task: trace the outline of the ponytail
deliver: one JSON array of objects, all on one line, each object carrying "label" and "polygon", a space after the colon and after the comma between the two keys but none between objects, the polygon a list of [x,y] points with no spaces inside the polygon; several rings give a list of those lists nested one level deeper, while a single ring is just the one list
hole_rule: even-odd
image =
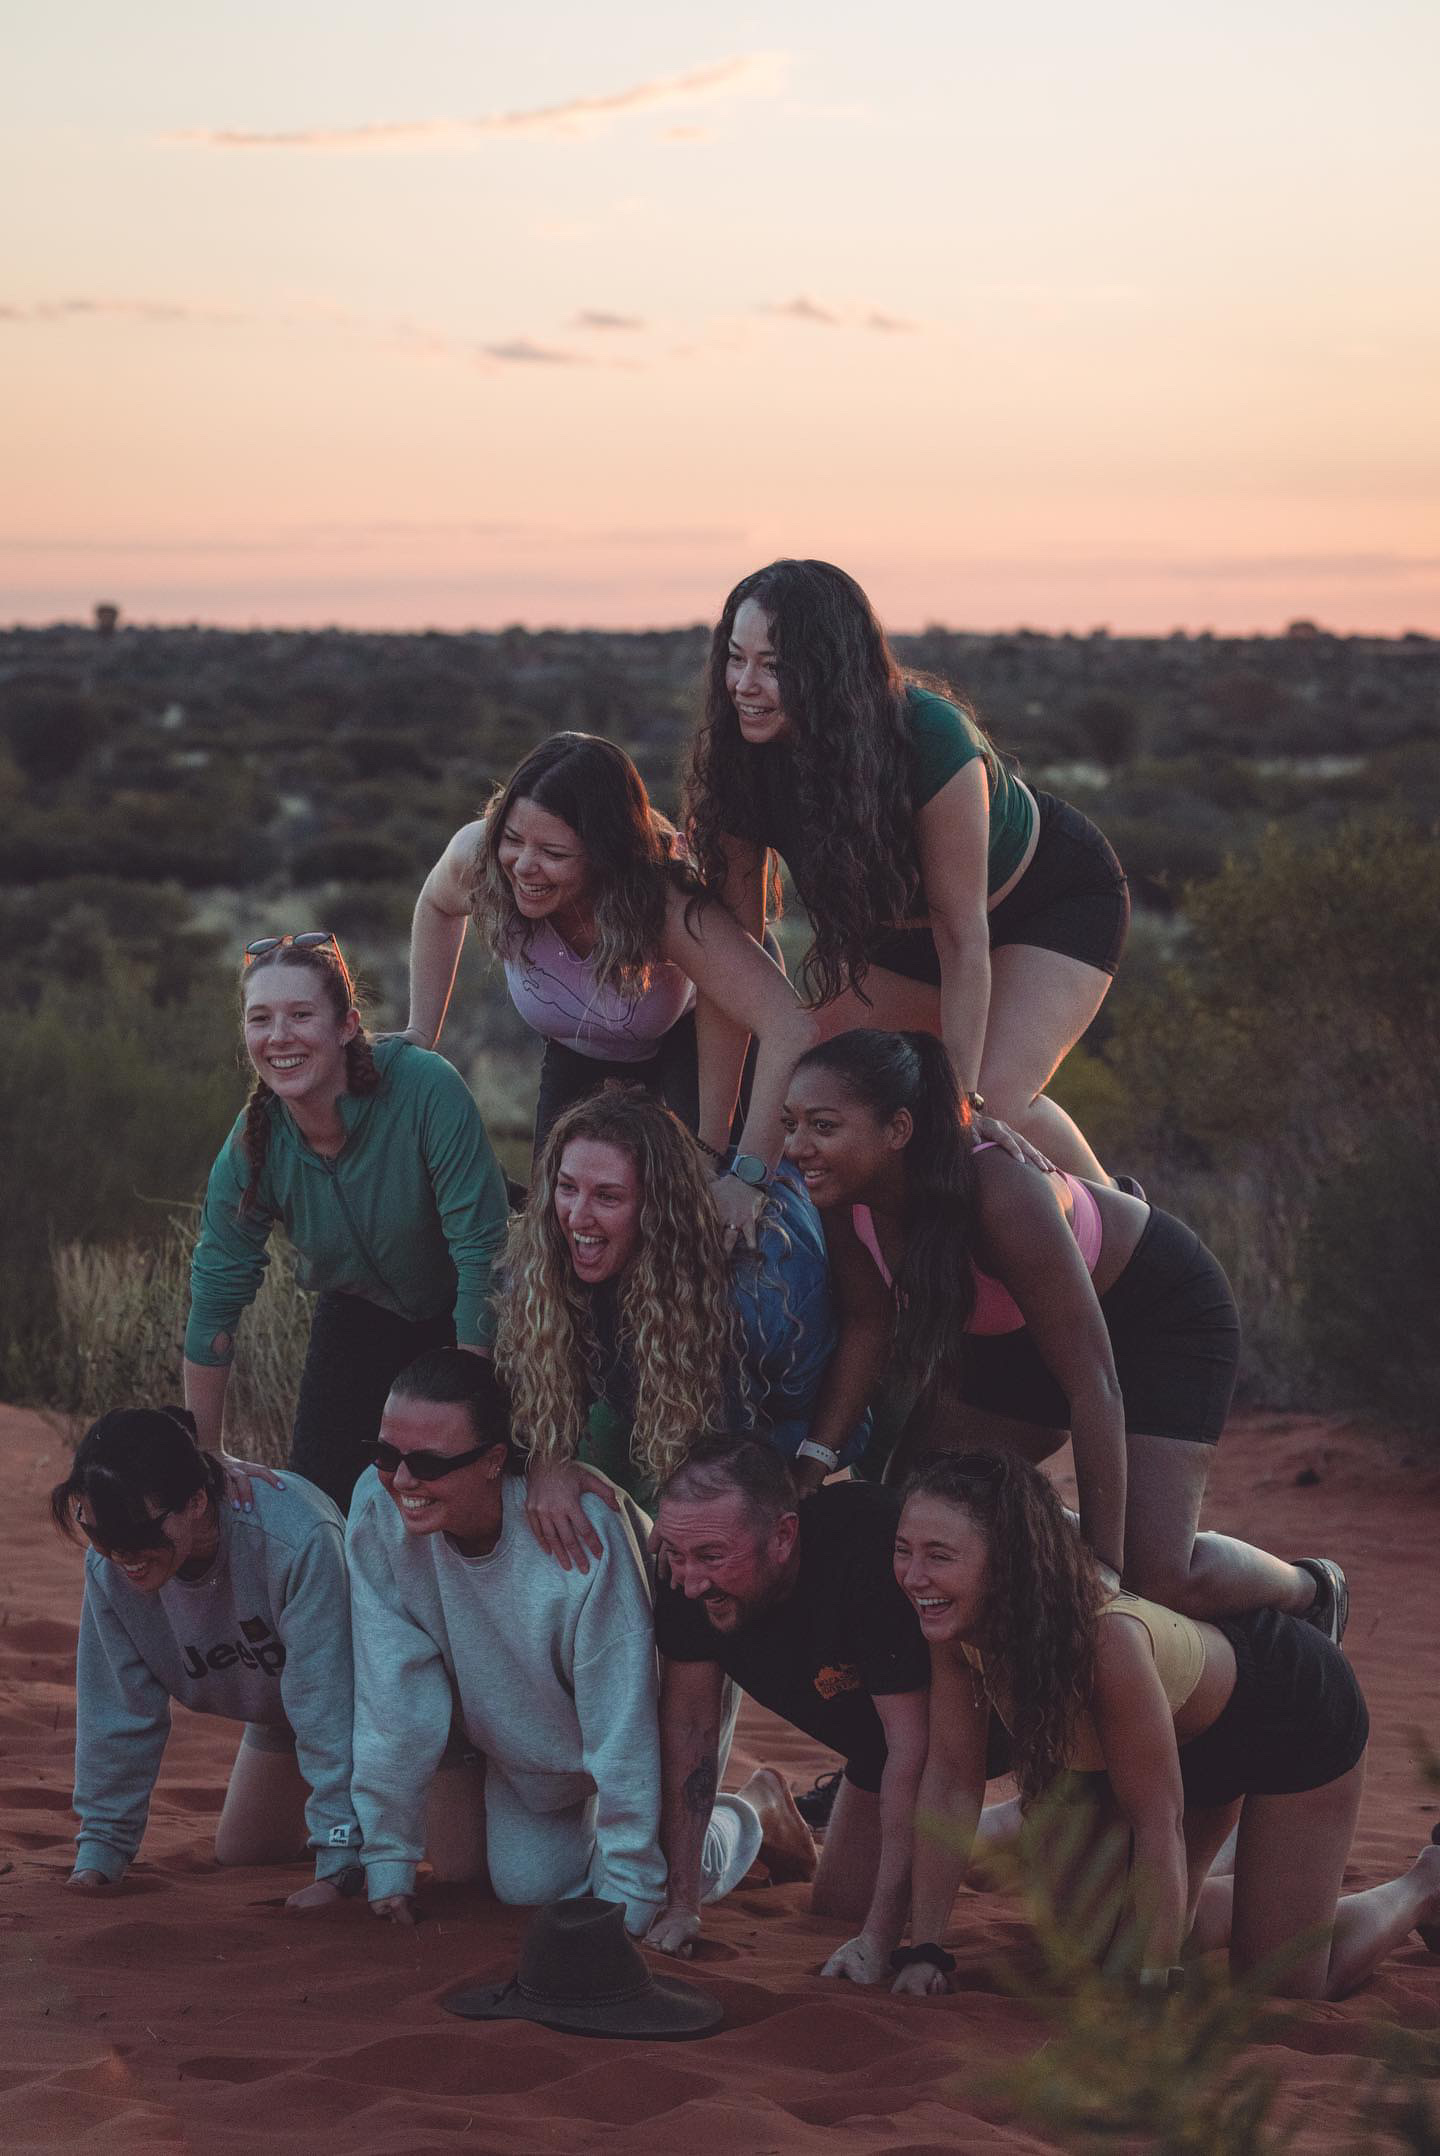
[{"label": "ponytail", "polygon": [[977,1296],[971,1250],[974,1210],[973,1122],[969,1103],[961,1096],[946,1047],[932,1034],[912,1032],[900,1036],[913,1060],[912,1092],[907,1102],[915,1130],[906,1152],[905,1254],[895,1276],[900,1301],[896,1349],[903,1364],[928,1392],[941,1384],[958,1385],[963,1369],[965,1332]]},{"label": "ponytail", "polygon": [[905,1109],[912,1119],[913,1135],[906,1148],[905,1253],[895,1273],[897,1300],[896,1353],[903,1370],[928,1394],[941,1384],[958,1385],[963,1366],[964,1329],[973,1310],[976,1293],[971,1248],[974,1203],[973,1128],[969,1104],[961,1097],[944,1044],[928,1033],[856,1029],[820,1043],[803,1057],[799,1066],[829,1069],[882,1122]]}]

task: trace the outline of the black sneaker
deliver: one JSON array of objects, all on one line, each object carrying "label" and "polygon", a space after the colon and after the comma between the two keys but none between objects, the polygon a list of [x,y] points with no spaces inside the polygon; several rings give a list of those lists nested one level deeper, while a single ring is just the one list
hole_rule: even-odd
[{"label": "black sneaker", "polygon": [[809,1790],[795,1797],[796,1808],[812,1830],[822,1830],[828,1825],[844,1770],[836,1769],[821,1774]]},{"label": "black sneaker", "polygon": [[1349,1615],[1349,1593],[1344,1571],[1335,1561],[1325,1558],[1301,1558],[1294,1562],[1317,1582],[1317,1593],[1311,1605],[1303,1614],[1303,1620],[1321,1631],[1338,1647],[1343,1640]]}]

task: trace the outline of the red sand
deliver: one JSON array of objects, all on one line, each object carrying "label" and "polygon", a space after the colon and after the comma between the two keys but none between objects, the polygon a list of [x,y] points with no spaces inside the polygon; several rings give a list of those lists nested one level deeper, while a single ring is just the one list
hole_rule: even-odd
[{"label": "red sand", "polygon": [[[10,2152],[63,2149],[342,2152],[342,2156],[424,2156],[453,2149],[517,2156],[582,2149],[726,2156],[839,2150],[908,2156],[1009,2155],[1050,2147],[978,2090],[985,2075],[1043,2041],[1039,2022],[989,1972],[1022,1935],[1014,1908],[994,1898],[963,1898],[954,1929],[965,1987],[958,1998],[918,2003],[822,1982],[815,1972],[837,1933],[804,1913],[805,1888],[745,1890],[711,1914],[692,1973],[723,1999],[726,2023],[714,2038],[682,2045],[581,2040],[527,2024],[460,2024],[438,2010],[438,1996],[464,1980],[508,1977],[525,1917],[466,1889],[429,1889],[421,1927],[396,1931],[351,1904],[322,1919],[285,1918],[278,1903],[305,1875],[292,1869],[220,1872],[210,1849],[236,1740],[231,1726],[177,1712],[142,1854],[121,1894],[96,1901],[60,1890],[72,1857],[73,1653],[82,1561],[50,1532],[43,1497],[63,1470],[64,1444],[39,1418],[0,1409],[6,1495],[0,1598],[0,1846],[14,1866],[0,1878],[0,1932],[7,1978],[0,2007],[0,2142]],[[1376,1733],[1350,1884],[1368,1885],[1408,1864],[1439,1807],[1414,1768],[1408,1734],[1440,1701],[1440,1632],[1433,1615],[1440,1477],[1389,1459],[1373,1441],[1317,1423],[1274,1418],[1236,1425],[1223,1444],[1208,1524],[1248,1532],[1287,1553],[1333,1552],[1349,1569],[1354,1613],[1348,1644],[1369,1696]],[[1440,2019],[1440,1966],[1413,1938],[1354,2000],[1307,2010],[1265,2053],[1303,2109],[1302,2151],[1350,2145],[1344,2088],[1382,2027],[1433,2028]],[[825,1759],[767,1715],[746,1708],[736,1768],[770,1759],[806,1785]]]}]

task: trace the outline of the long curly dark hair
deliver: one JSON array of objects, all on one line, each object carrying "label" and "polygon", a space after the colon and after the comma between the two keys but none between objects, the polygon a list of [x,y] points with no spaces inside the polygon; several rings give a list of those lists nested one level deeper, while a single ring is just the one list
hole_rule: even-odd
[{"label": "long curly dark hair", "polygon": [[[251,982],[264,968],[310,969],[319,978],[322,994],[340,1023],[356,1005],[358,990],[336,942],[327,945],[299,950],[289,942],[246,964],[240,983],[242,1014]],[[272,1089],[256,1071],[247,1101],[241,1143],[249,1173],[238,1209],[244,1216],[255,1204],[268,1150],[274,1101]],[[368,1035],[361,1026],[345,1046],[346,1091],[360,1098],[376,1093],[381,1081]]]},{"label": "long curly dark hair", "polygon": [[905,1372],[928,1394],[942,1384],[957,1386],[963,1371],[965,1327],[974,1308],[976,1289],[971,1251],[975,1186],[973,1117],[942,1042],[926,1033],[855,1029],[818,1044],[801,1058],[796,1069],[823,1068],[883,1124],[903,1108],[912,1116],[913,1134],[905,1149],[904,1252],[894,1277],[897,1295],[896,1355]]},{"label": "long curly dark hair", "polygon": [[1003,1688],[1014,1745],[1014,1768],[1024,1802],[1034,1801],[1065,1767],[1079,1718],[1089,1706],[1093,1689],[1097,1616],[1108,1595],[1090,1550],[1066,1514],[1050,1480],[1018,1454],[1005,1450],[937,1453],[926,1458],[905,1483],[903,1501],[922,1496],[941,1500],[964,1511],[985,1537],[987,1553],[986,1594],[977,1644],[984,1655],[986,1683]]},{"label": "long curly dark hair", "polygon": [[678,887],[692,903],[699,899],[699,882],[687,863],[676,857],[674,826],[652,806],[639,771],[624,751],[603,737],[569,730],[549,737],[527,756],[504,785],[497,788],[483,814],[484,832],[472,865],[471,906],[477,926],[492,950],[503,957],[523,948],[528,931],[499,860],[499,845],[515,802],[524,799],[560,819],[577,835],[590,870],[595,942],[589,957],[597,985],[623,993],[643,994],[648,987],[665,924],[669,891]]},{"label": "long curly dark hair", "polygon": [[[685,816],[701,875],[712,889],[724,883],[726,834],[763,843],[757,752],[744,742],[725,676],[736,613],[747,600],[755,600],[769,617],[780,697],[790,726],[782,747],[807,843],[803,859],[788,863],[797,890],[811,917],[815,938],[800,971],[808,995],[824,1004],[852,984],[862,993],[868,951],[880,934],[906,917],[920,889],[910,735],[905,716],[905,680],[864,590],[847,574],[827,561],[782,558],[742,579],[728,596],[711,640],[703,718],[692,747],[685,787]],[[778,880],[772,874],[769,898],[778,912]],[[942,683],[934,688],[960,703]]]}]

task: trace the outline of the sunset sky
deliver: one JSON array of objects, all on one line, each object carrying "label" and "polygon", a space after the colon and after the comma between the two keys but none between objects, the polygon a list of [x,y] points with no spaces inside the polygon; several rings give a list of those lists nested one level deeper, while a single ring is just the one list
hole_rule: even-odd
[{"label": "sunset sky", "polygon": [[11,214],[0,314],[6,440],[0,489],[0,623],[77,619],[108,598],[132,620],[373,626],[668,625],[712,617],[735,578],[779,553],[826,555],[859,576],[892,626],[1273,630],[1302,614],[1341,630],[1440,629],[1440,179],[1435,108],[1440,16],[1433,0],[1212,0],[1202,9],[1128,0],[1002,9],[961,0],[778,0],[763,9],[370,0],[143,0],[137,9],[55,0],[11,29],[0,87],[0,179]]}]

